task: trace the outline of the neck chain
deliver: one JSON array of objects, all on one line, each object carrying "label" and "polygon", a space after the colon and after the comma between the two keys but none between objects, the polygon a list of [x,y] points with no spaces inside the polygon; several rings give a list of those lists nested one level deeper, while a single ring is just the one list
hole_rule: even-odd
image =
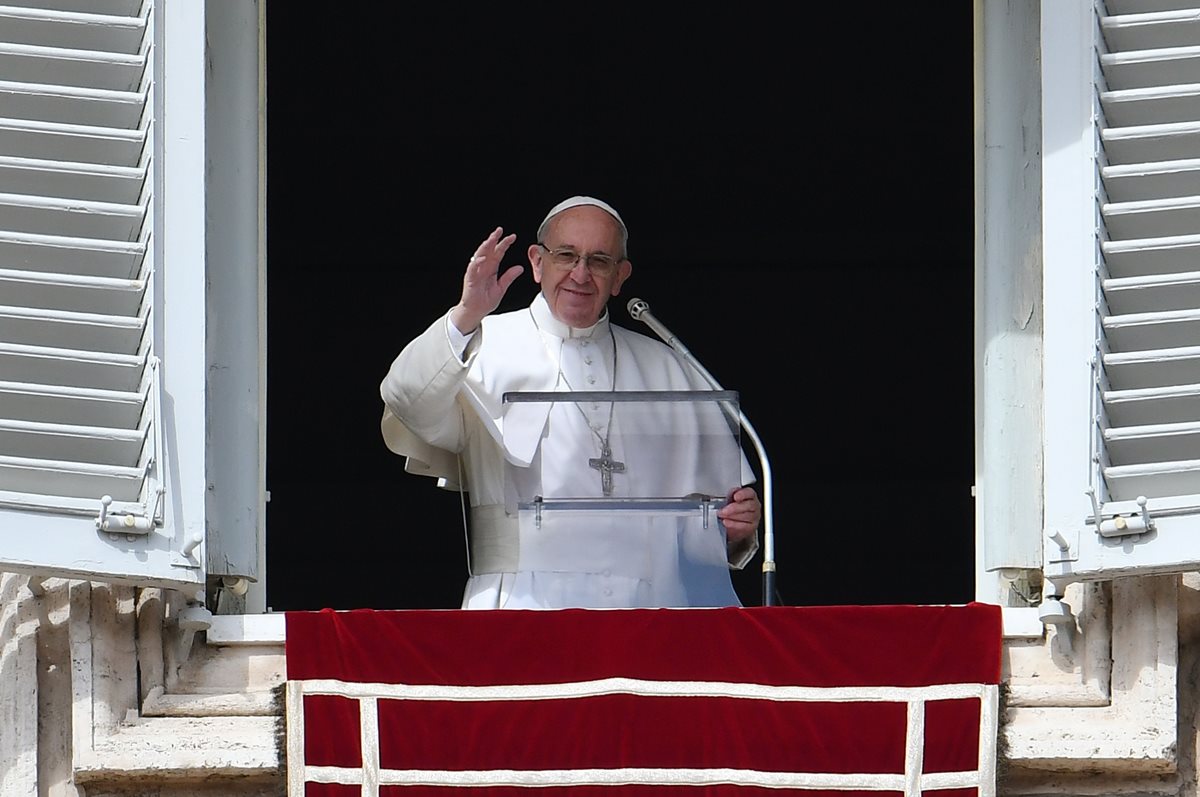
[{"label": "neck chain", "polygon": [[[575,407],[584,419],[585,423],[600,444],[600,456],[596,458],[588,458],[588,466],[600,472],[602,492],[606,496],[611,496],[613,492],[613,473],[625,473],[625,463],[614,460],[610,443],[614,414],[615,402],[610,402],[607,425],[603,436],[595,429],[581,407],[573,402]],[[610,323],[609,332],[613,348],[612,361],[612,389],[615,393],[617,372],[617,347]],[[575,391],[562,369],[562,340],[557,361],[558,375],[571,391]],[[545,339],[541,335],[541,329],[531,311],[530,312],[534,324],[545,346]]]}]

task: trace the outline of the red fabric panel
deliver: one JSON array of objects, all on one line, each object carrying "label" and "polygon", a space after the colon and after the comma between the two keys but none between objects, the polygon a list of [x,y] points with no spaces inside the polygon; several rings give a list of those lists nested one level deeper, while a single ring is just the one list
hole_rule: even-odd
[{"label": "red fabric panel", "polygon": [[[822,789],[807,790],[752,787],[739,785],[699,786],[660,786],[638,785],[614,786],[514,787],[495,787],[464,789],[456,787],[406,786],[380,785],[380,797],[482,797],[598,797],[721,797],[785,797],[790,794],[805,797],[903,797],[903,791],[826,790]],[[976,789],[964,790],[930,791],[924,792],[934,797],[977,797]],[[339,792],[328,797],[346,797],[345,793]]]},{"label": "red fabric panel", "polygon": [[[305,797],[361,797],[362,787],[358,785],[336,784],[326,784],[307,782],[304,791]],[[406,797],[411,797],[418,792],[409,790]]]},{"label": "red fabric panel", "polygon": [[380,763],[384,769],[554,769],[640,767],[705,768],[751,768],[764,771],[904,773],[904,734],[906,715],[904,704],[866,703],[792,703],[724,698],[693,698],[611,695],[584,699],[476,703],[472,702],[379,701]]},{"label": "red fabric panel", "polygon": [[[456,787],[406,786],[380,785],[380,797],[479,797],[483,795],[490,797],[638,797],[642,795],[646,797],[784,797],[788,795],[801,795],[805,797],[903,797],[902,791],[813,790],[783,789],[728,785],[710,786],[660,786],[638,785],[616,786],[513,787],[495,787],[464,789]],[[976,789],[947,791],[930,791],[925,793],[936,797],[976,797]],[[345,793],[339,792],[328,797],[346,797]]]},{"label": "red fabric panel", "polygon": [[976,699],[929,701],[925,706],[925,738],[923,771],[927,773],[942,772],[971,771],[978,767],[979,757],[980,701]]},{"label": "red fabric panel", "polygon": [[353,699],[332,695],[305,695],[304,700],[305,725],[321,730],[319,733],[306,733],[304,741],[305,759],[309,766],[361,767],[362,763],[359,702]]},{"label": "red fabric panel", "polygon": [[[967,606],[767,607],[705,609],[600,610],[570,609],[549,611],[367,610],[286,613],[288,679],[334,678],[355,682],[480,685],[569,682],[619,676],[658,680],[738,681],[774,685],[839,686],[916,686],[943,683],[1000,683],[999,606],[972,604]],[[946,655],[946,651],[970,651],[970,655]]]}]

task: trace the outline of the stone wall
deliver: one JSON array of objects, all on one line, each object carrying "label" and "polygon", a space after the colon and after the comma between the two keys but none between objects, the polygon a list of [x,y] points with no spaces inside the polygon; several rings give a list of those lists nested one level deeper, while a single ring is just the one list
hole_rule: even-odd
[{"label": "stone wall", "polygon": [[[170,592],[56,579],[31,584],[26,577],[0,573],[0,758],[0,793],[7,797],[100,797],[212,795],[235,797],[285,794],[281,689],[285,675],[281,615],[218,616],[209,631],[193,631],[179,619],[185,604]],[[1073,631],[1058,627],[1043,635],[1035,628],[1006,639],[998,795],[1164,795],[1198,797],[1196,767],[1198,682],[1200,678],[1200,576],[1128,578],[1105,584],[1073,585],[1066,596],[1078,620]]]}]

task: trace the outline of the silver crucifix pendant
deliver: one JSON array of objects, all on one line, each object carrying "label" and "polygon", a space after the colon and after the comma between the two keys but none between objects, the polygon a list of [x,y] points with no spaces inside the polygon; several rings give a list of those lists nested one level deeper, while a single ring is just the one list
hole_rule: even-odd
[{"label": "silver crucifix pendant", "polygon": [[606,440],[601,446],[601,457],[588,459],[589,467],[600,471],[602,491],[605,496],[612,496],[613,486],[612,473],[625,473],[625,463],[614,460],[610,446]]}]

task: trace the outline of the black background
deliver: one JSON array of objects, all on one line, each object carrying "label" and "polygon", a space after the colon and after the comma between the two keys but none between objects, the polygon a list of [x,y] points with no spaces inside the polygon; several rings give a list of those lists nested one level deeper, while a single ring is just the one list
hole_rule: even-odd
[{"label": "black background", "polygon": [[[725,387],[736,390],[772,461],[779,602],[795,605],[967,602],[973,598],[973,397],[972,4],[937,4],[936,11],[893,4],[842,4],[842,9],[767,11],[767,6],[629,6],[445,5],[436,10],[380,2],[317,15],[300,3],[267,4],[269,304],[267,603],[274,611],[329,608],[457,608],[466,574],[458,497],[404,471],[379,438],[379,382],[398,350],[458,299],[463,266],[479,241],[496,225],[519,234],[510,259],[519,263],[548,207],[568,196],[587,193],[611,201],[629,225],[633,275],[611,309],[614,321],[651,334],[624,311],[627,298],[640,295]],[[761,604],[761,554],[734,582],[745,604]],[[537,290],[527,271],[509,291],[501,310],[525,306]]]}]

